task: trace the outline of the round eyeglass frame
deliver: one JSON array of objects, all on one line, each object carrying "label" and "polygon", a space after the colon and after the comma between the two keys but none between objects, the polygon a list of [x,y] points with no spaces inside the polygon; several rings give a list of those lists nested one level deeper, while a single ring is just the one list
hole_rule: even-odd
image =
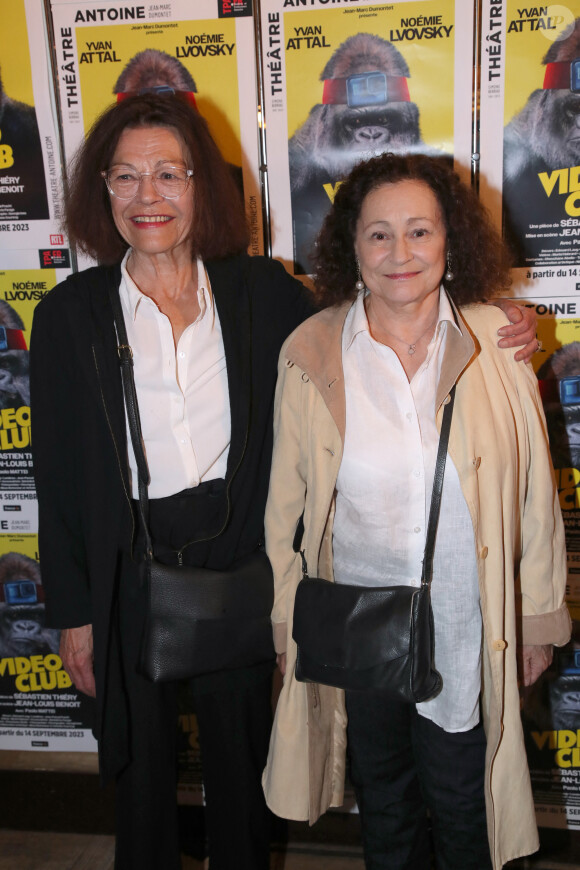
[{"label": "round eyeglass frame", "polygon": [[165,199],[171,200],[180,198],[186,191],[193,176],[194,172],[192,169],[185,169],[186,175],[185,186],[183,191],[175,196],[169,196],[160,192],[157,187],[155,176],[154,172],[141,173],[136,170],[135,171],[139,178],[137,189],[131,196],[126,197],[122,197],[115,193],[112,188],[109,181],[109,173],[113,170],[104,170],[100,172],[101,176],[105,181],[107,189],[111,195],[122,201],[128,201],[136,197],[139,191],[142,181],[144,177],[151,177],[151,181],[156,193]]}]

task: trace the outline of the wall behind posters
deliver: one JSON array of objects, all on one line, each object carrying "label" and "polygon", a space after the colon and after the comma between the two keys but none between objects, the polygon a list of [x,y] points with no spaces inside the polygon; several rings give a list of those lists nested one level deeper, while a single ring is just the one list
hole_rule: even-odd
[{"label": "wall behind posters", "polygon": [[568,600],[573,619],[573,640],[566,648],[556,651],[554,665],[523,696],[523,719],[538,820],[544,826],[580,829],[580,701],[580,452],[580,73],[580,2],[531,6],[512,0],[483,2],[481,56],[481,156],[480,193],[514,255],[513,296],[534,308],[538,316],[538,335],[544,345],[533,361],[545,409],[551,449],[566,530],[568,554]]}]

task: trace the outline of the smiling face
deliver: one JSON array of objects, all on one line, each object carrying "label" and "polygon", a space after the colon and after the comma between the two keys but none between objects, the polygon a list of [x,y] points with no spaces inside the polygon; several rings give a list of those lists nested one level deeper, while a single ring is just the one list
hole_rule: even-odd
[{"label": "smiling face", "polygon": [[446,246],[446,231],[440,206],[432,190],[422,181],[406,180],[395,183],[387,183],[370,192],[363,201],[357,225],[354,244],[363,279],[370,292],[394,308],[410,304],[420,304],[432,294],[438,292],[445,268]]},{"label": "smiling face", "polygon": [[[152,256],[165,253],[182,251],[189,256],[190,246],[189,239],[193,216],[194,196],[192,184],[189,183],[184,193],[178,199],[165,199],[155,191],[150,176],[143,177],[136,196],[129,200],[122,200],[110,194],[112,214],[117,229],[126,242],[138,253]],[[152,173],[166,164],[192,170],[191,162],[180,139],[172,129],[163,127],[127,128],[120,137],[110,168],[126,166],[141,173]]]}]

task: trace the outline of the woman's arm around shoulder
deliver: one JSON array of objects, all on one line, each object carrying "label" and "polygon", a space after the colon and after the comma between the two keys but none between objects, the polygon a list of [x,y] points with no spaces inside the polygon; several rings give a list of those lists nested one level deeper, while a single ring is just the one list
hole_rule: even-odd
[{"label": "woman's arm around shoulder", "polygon": [[520,305],[509,299],[499,298],[490,301],[493,305],[501,309],[508,319],[509,323],[500,327],[497,334],[500,338],[497,345],[502,348],[510,348],[515,347],[519,348],[514,357],[516,361],[529,362],[539,348],[539,344],[536,335],[537,317],[533,309]]}]

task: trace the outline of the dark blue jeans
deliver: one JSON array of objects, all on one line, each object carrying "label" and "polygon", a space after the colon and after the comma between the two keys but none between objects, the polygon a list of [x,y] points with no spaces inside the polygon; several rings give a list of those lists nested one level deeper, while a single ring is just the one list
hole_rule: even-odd
[{"label": "dark blue jeans", "polygon": [[427,810],[430,816],[436,870],[491,870],[484,797],[485,735],[481,725],[467,732],[448,733],[417,713],[415,707],[381,692],[347,692],[348,740],[351,774],[361,816],[366,870],[427,870],[431,865],[431,845]]}]

